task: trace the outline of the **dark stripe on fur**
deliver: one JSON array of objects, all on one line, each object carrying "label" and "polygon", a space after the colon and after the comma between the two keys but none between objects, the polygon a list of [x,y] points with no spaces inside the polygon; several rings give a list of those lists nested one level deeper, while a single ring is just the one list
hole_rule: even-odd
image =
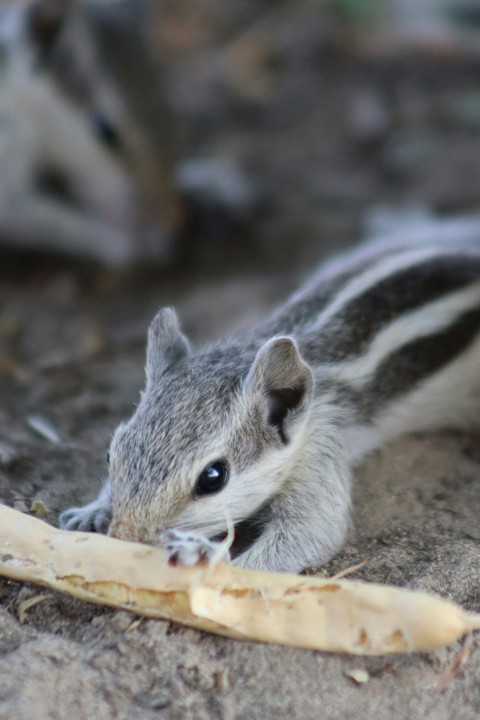
[{"label": "dark stripe on fur", "polygon": [[[378,332],[403,314],[431,303],[480,279],[480,259],[472,256],[449,256],[431,258],[414,266],[400,271],[373,285],[361,295],[352,299],[320,332],[322,361],[340,361],[356,357],[365,351]],[[313,351],[318,345],[318,339],[312,337],[306,345],[305,350],[307,357],[310,345]]]},{"label": "dark stripe on fur", "polygon": [[[372,265],[372,259],[368,258],[355,263],[349,261],[343,269],[339,268],[333,273],[320,278],[316,284],[312,284],[311,290],[302,297],[291,300],[278,312],[260,326],[255,329],[255,336],[266,339],[281,334],[286,335],[290,334],[295,335],[302,326],[310,324],[335,298],[340,291],[356,276]],[[380,258],[375,257],[375,262]]]},{"label": "dark stripe on fur", "polygon": [[364,389],[362,406],[370,416],[383,407],[386,401],[390,401],[401,395],[414,389],[421,381],[426,379],[459,357],[473,342],[480,333],[480,308],[477,307],[459,316],[455,323],[439,332],[410,342],[388,357],[379,366],[373,380]]}]

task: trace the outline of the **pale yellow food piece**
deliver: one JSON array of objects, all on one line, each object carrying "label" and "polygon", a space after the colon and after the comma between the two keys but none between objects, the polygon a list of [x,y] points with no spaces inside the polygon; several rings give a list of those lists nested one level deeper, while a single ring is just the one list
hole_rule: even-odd
[{"label": "pale yellow food piece", "polygon": [[324,580],[311,577],[250,571],[223,564],[211,566],[170,567],[163,551],[157,548],[121,541],[101,535],[59,531],[39,520],[0,505],[0,574],[16,580],[37,583],[94,602],[131,610],[141,615],[171,619],[190,626],[233,637],[328,651],[375,655],[409,651],[425,651],[451,643],[469,631],[480,628],[480,615],[468,614],[455,604],[431,595],[390,587],[345,580]]}]

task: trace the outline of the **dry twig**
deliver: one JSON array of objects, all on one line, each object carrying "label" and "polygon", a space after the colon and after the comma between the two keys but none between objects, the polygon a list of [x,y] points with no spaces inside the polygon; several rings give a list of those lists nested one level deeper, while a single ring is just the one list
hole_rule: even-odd
[{"label": "dry twig", "polygon": [[223,564],[191,567],[171,567],[164,552],[158,548],[121,541],[101,535],[60,531],[39,520],[0,505],[0,574],[15,580],[36,583],[89,601],[126,609],[145,616],[166,618],[194,627],[233,637],[321,650],[375,655],[411,651],[424,651],[448,644],[465,634],[480,627],[480,615],[468,614],[455,604],[427,594],[391,587],[344,580],[324,580],[311,577],[250,571]]}]

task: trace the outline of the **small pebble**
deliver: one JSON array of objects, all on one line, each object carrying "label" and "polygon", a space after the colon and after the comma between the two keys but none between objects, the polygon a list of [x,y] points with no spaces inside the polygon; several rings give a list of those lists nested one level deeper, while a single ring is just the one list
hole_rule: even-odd
[{"label": "small pebble", "polygon": [[214,674],[215,682],[215,687],[218,693],[223,695],[227,693],[230,689],[231,685],[228,673],[226,670],[222,670]]},{"label": "small pebble", "polygon": [[17,450],[13,447],[5,443],[0,441],[0,466],[7,468],[20,458],[20,456]]},{"label": "small pebble", "polygon": [[135,697],[136,702],[141,706],[155,710],[160,710],[166,708],[171,704],[172,700],[170,691],[166,688],[161,687],[157,688],[153,687],[148,690],[138,693]]}]

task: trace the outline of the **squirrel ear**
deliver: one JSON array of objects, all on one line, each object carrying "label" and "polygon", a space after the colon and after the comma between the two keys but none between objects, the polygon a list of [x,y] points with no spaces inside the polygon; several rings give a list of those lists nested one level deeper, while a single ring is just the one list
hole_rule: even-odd
[{"label": "squirrel ear", "polygon": [[158,381],[166,369],[188,355],[190,351],[189,342],[180,330],[177,316],[173,308],[162,308],[157,314],[149,327],[146,356],[146,375],[147,387]]},{"label": "squirrel ear", "polygon": [[40,63],[47,58],[51,50],[52,50],[70,12],[73,6],[72,0],[35,0],[28,9],[27,14],[27,30],[30,38],[38,50],[39,58]]},{"label": "squirrel ear", "polygon": [[303,361],[295,341],[289,337],[278,337],[266,342],[258,352],[245,381],[245,388],[256,396],[261,395],[266,402],[266,415],[268,424],[276,428],[283,443],[287,443],[289,438],[287,432],[288,426],[307,406],[312,394],[313,384],[313,377],[309,366]]}]

